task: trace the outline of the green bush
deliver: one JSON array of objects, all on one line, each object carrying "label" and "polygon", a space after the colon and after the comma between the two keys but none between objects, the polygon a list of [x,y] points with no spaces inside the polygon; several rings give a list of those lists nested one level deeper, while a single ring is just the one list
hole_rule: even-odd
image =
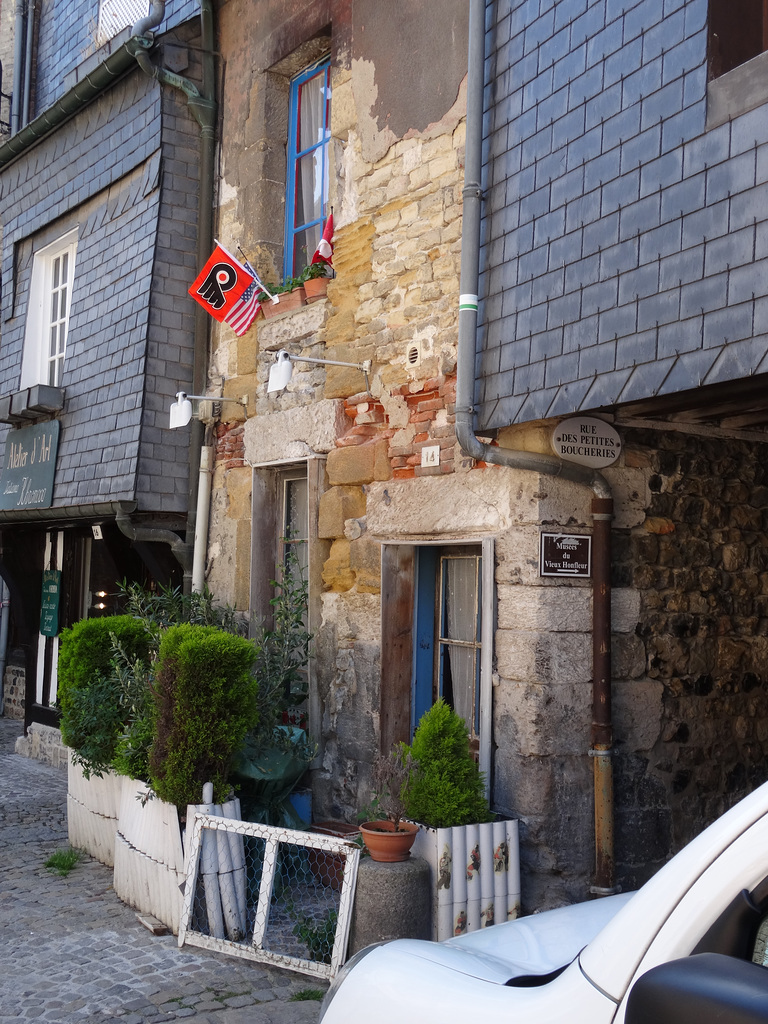
[{"label": "green bush", "polygon": [[121,698],[120,688],[114,674],[114,656],[113,639],[131,657],[145,663],[149,662],[152,637],[140,622],[128,615],[83,619],[61,633],[59,646],[57,702],[61,713],[60,727],[64,743],[73,749],[75,761],[81,764],[86,775],[92,774],[100,775],[111,767],[116,744],[126,722],[127,712]]},{"label": "green bush", "polygon": [[203,783],[213,782],[215,802],[225,802],[230,789],[228,780],[233,759],[242,744],[248,729],[254,726],[257,718],[257,684],[251,673],[256,651],[251,642],[213,627],[185,625],[168,627],[163,636],[155,669],[155,735],[149,754],[150,784],[158,796],[184,810],[187,804],[200,803]]},{"label": "green bush", "polygon": [[127,613],[142,621],[148,630],[186,623],[219,627],[227,632],[242,636],[248,633],[248,623],[246,618],[228,605],[217,605],[212,594],[206,585],[201,592],[184,594],[180,587],[160,586],[151,590],[136,582],[129,584],[124,581],[119,587],[125,603]]},{"label": "green bush", "polygon": [[447,827],[491,821],[493,817],[484,795],[483,778],[471,754],[467,727],[463,719],[441,698],[423,715],[417,727],[411,747],[402,746],[403,757],[409,751],[417,764],[403,792],[407,817],[433,827]]},{"label": "green bush", "polygon": [[280,580],[271,580],[274,593],[270,601],[273,611],[273,627],[267,629],[262,622],[254,631],[253,640],[256,650],[254,673],[258,681],[258,705],[259,717],[257,729],[250,739],[253,746],[264,748],[285,744],[285,735],[282,729],[285,713],[304,704],[308,696],[306,668],[310,654],[311,635],[306,628],[308,597],[308,585],[295,554],[288,552]]},{"label": "green bush", "polygon": [[149,778],[148,756],[155,729],[155,706],[152,687],[152,672],[161,633],[157,630],[148,661],[131,657],[117,640],[113,638],[113,672],[112,679],[119,691],[120,702],[125,712],[123,730],[115,746],[113,768],[119,774],[147,782]]}]

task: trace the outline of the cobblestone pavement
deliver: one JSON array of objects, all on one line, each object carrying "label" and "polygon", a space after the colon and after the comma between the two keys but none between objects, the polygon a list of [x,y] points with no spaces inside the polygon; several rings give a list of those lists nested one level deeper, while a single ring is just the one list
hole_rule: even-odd
[{"label": "cobblestone pavement", "polygon": [[327,986],[307,976],[191,947],[179,949],[174,935],[154,936],[138,920],[136,914],[113,894],[111,869],[85,856],[66,877],[57,876],[43,866],[52,853],[68,846],[66,816],[66,772],[15,754],[14,745],[22,724],[0,717],[0,1024],[22,1021],[89,1024],[118,1021],[122,1024],[159,1024],[168,1020],[194,1024],[310,1024],[318,1019],[319,1002],[291,1000],[292,995]]}]

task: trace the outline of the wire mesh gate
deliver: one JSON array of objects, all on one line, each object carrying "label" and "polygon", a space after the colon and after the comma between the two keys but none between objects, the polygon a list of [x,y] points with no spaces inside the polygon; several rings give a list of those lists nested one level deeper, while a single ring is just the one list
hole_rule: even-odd
[{"label": "wire mesh gate", "polygon": [[178,939],[180,947],[186,943],[284,967],[316,977],[332,978],[344,962],[360,853],[359,848],[346,840],[211,815],[196,813],[189,831],[185,892]]}]

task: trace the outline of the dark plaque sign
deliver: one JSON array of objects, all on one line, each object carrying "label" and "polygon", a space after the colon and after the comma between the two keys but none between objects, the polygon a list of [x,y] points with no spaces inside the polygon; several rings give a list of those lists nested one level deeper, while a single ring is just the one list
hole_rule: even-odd
[{"label": "dark plaque sign", "polygon": [[52,637],[58,635],[58,618],[61,572],[57,570],[43,570],[40,633],[45,636]]},{"label": "dark plaque sign", "polygon": [[591,536],[579,535],[561,535],[542,532],[540,554],[540,575],[547,576],[589,577],[591,573]]},{"label": "dark plaque sign", "polygon": [[59,421],[53,421],[32,425],[9,431],[6,439],[2,475],[0,479],[0,510],[7,511],[51,507],[60,425]]}]

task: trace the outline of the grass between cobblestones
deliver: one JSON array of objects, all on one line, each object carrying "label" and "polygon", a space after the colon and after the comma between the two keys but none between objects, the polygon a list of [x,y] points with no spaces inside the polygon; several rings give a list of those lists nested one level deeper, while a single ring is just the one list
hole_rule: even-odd
[{"label": "grass between cobblestones", "polygon": [[80,850],[71,848],[56,850],[45,862],[45,867],[50,871],[62,877],[66,877],[79,861],[82,855]]},{"label": "grass between cobblestones", "polygon": [[315,1000],[319,1001],[323,999],[325,991],[321,989],[303,989],[290,996],[288,1001],[306,1001]]}]

